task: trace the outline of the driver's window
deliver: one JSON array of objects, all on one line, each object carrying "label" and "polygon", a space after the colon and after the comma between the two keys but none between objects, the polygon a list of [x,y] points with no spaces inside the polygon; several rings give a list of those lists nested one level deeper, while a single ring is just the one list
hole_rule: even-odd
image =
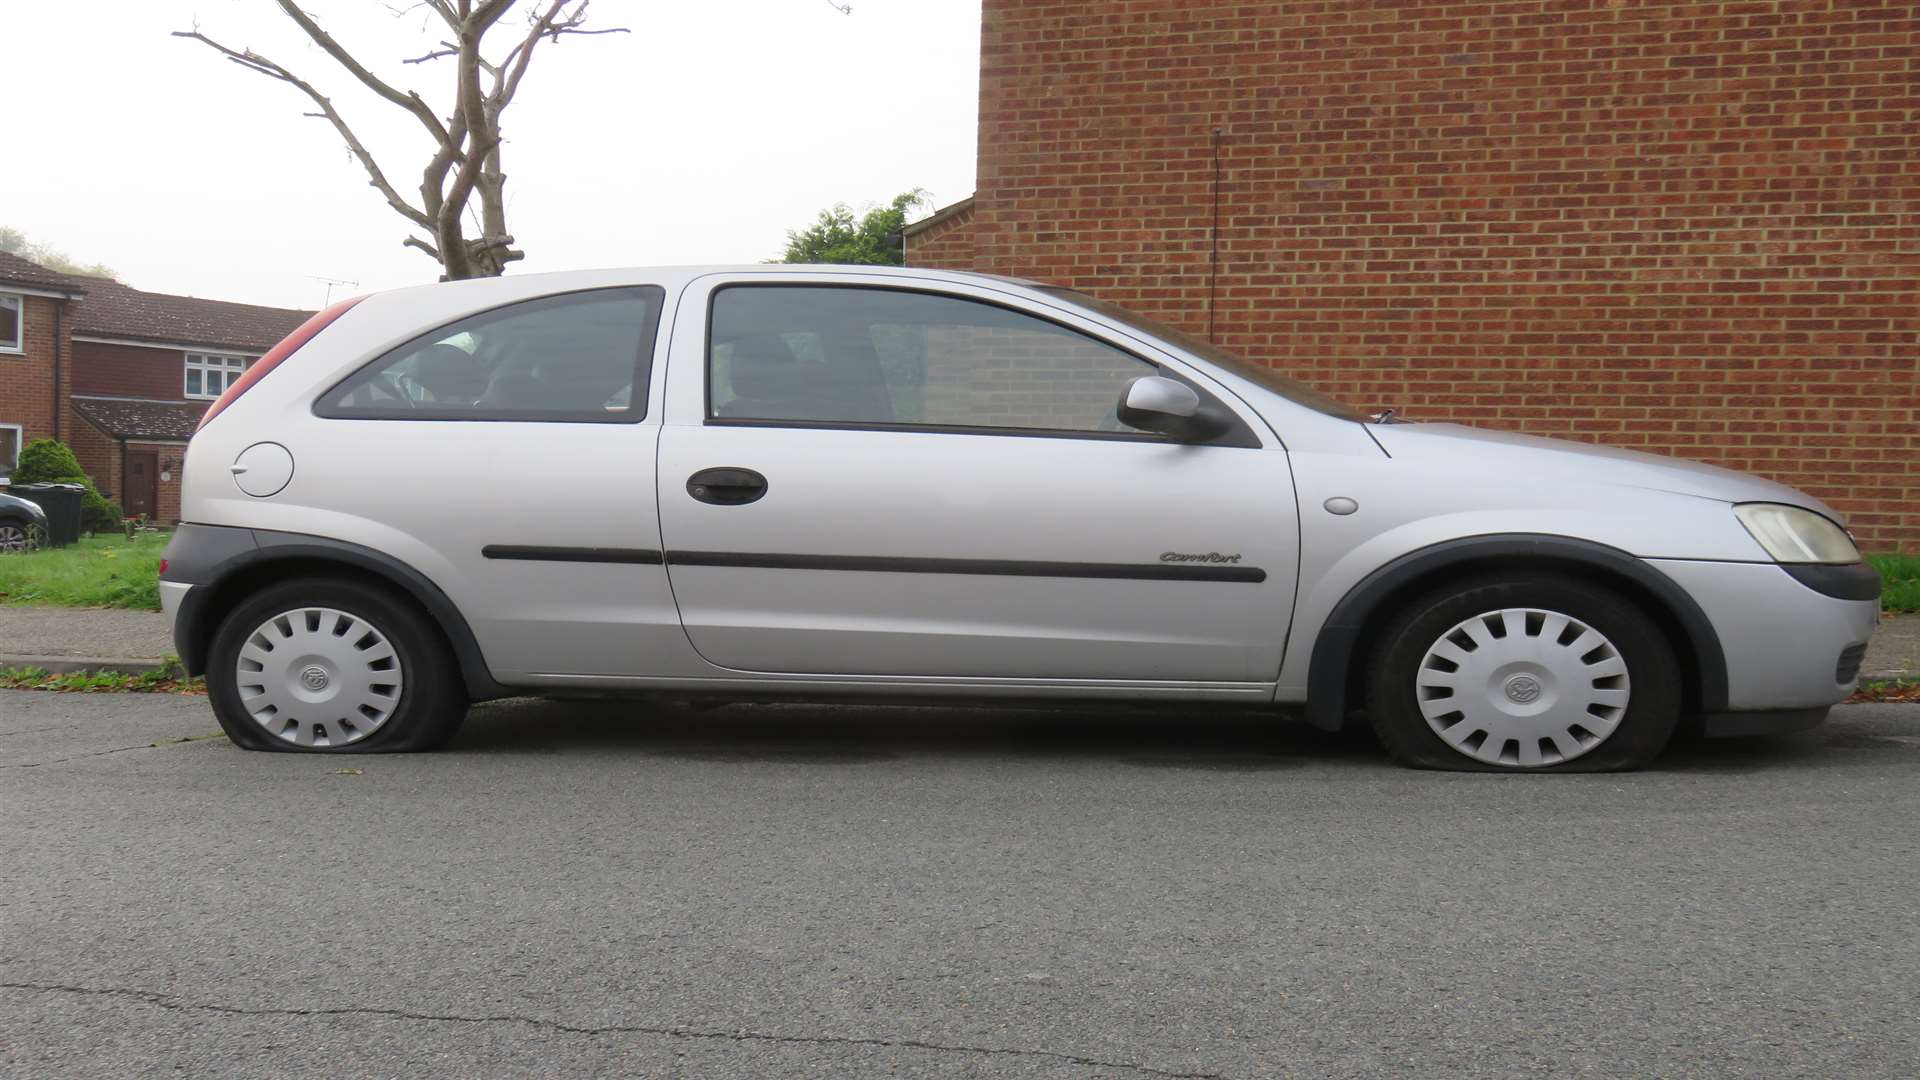
[{"label": "driver's window", "polygon": [[713,301],[709,376],[710,416],[723,419],[1075,432],[1122,432],[1114,410],[1128,382],[1157,370],[1146,361],[1060,325],[991,304],[907,290],[862,287],[734,286],[719,290]]},{"label": "driver's window", "polygon": [[514,419],[564,421],[633,421],[644,416],[648,373],[664,291],[653,286],[596,290],[539,299],[495,309],[438,329],[396,348],[352,376],[323,399],[319,411],[323,416],[398,419]]}]

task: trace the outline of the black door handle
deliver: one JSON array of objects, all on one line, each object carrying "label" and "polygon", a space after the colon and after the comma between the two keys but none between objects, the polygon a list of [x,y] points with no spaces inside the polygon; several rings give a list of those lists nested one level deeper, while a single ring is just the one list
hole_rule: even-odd
[{"label": "black door handle", "polygon": [[692,475],[687,482],[687,492],[696,500],[717,505],[741,505],[754,502],[766,494],[768,484],[764,476],[752,470],[733,467],[720,467],[702,470]]}]

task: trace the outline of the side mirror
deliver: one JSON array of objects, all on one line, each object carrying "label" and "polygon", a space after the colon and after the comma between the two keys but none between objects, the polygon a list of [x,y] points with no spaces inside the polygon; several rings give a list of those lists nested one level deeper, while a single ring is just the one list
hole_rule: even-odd
[{"label": "side mirror", "polygon": [[1201,441],[1216,436],[1224,429],[1218,417],[1211,415],[1199,394],[1190,386],[1171,378],[1155,375],[1136,378],[1125,389],[1116,410],[1117,419],[1130,427],[1166,435],[1185,441]]}]

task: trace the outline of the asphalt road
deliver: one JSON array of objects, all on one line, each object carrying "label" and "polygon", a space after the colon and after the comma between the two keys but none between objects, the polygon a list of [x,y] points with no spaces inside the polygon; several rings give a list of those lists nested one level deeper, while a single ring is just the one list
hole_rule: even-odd
[{"label": "asphalt road", "polygon": [[1622,776],[1510,777],[1403,772],[1367,744],[1234,718],[922,710],[507,703],[478,709],[454,749],[433,756],[333,758],[241,753],[219,737],[201,699],[0,693],[0,1073],[27,1077],[155,1075],[392,1076],[441,1075],[1211,1077],[1666,1076],[1913,1077],[1920,1066],[1920,706],[1853,706],[1808,736],[1681,749],[1654,771]]}]

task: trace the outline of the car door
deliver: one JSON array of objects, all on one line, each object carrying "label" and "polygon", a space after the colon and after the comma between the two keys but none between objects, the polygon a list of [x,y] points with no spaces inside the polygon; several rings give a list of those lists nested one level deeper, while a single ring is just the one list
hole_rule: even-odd
[{"label": "car door", "polygon": [[1021,680],[1272,682],[1291,610],[1299,542],[1286,452],[1238,415],[1233,437],[1195,446],[1124,428],[1113,413],[1132,379],[1165,371],[1212,397],[1223,392],[1085,318],[1014,293],[944,281],[838,275],[742,274],[696,280],[681,300],[659,457],[661,527],[670,580],[691,645],[712,665],[745,672]]}]

